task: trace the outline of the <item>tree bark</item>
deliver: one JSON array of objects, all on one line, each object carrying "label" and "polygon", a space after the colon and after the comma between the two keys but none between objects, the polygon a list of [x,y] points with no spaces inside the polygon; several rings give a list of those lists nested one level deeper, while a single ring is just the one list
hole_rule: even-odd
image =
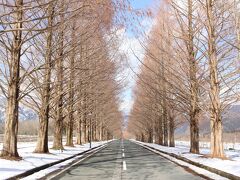
[{"label": "tree bark", "polygon": [[211,117],[210,121],[211,135],[211,153],[212,157],[216,157],[223,158],[225,157],[224,152],[222,138],[222,119],[221,114],[220,93],[220,86],[218,78],[218,61],[217,57],[216,40],[213,11],[214,1],[210,0],[206,0],[207,9],[208,27],[208,37],[209,35],[208,42],[209,47],[208,53],[209,57],[210,79],[210,98],[211,102],[210,109]]},{"label": "tree bark", "polygon": [[164,116],[160,115],[158,123],[159,123],[158,126],[159,126],[158,129],[159,127],[158,132],[158,142],[159,140],[158,144],[160,145],[163,145],[163,122],[162,117]]},{"label": "tree bark", "polygon": [[153,130],[152,126],[148,128],[147,131],[148,143],[153,143]]},{"label": "tree bark", "polygon": [[142,132],[141,135],[141,142],[145,142],[144,134]]},{"label": "tree bark", "polygon": [[174,117],[171,115],[169,115],[169,146],[171,147],[175,147],[175,138],[174,134],[175,128]]},{"label": "tree bark", "polygon": [[[87,141],[88,136],[87,133],[87,125],[86,114],[84,111],[83,116],[83,142],[86,143]],[[83,110],[86,111],[86,109]]]},{"label": "tree bark", "polygon": [[166,94],[166,90],[164,86],[165,91],[164,89],[163,94],[163,130],[164,138],[163,140],[164,146],[168,146],[168,138],[169,140],[168,131],[168,126],[169,128],[168,124],[168,120],[167,109]]},{"label": "tree bark", "polygon": [[77,143],[78,145],[82,144],[82,120],[80,115],[80,118],[78,122],[77,131]]},{"label": "tree bark", "polygon": [[38,134],[37,145],[35,151],[37,153],[47,153],[49,152],[48,143],[48,134],[49,114],[50,99],[51,85],[51,81],[52,57],[52,30],[54,11],[53,5],[54,4],[50,3],[48,9],[48,15],[49,13],[48,22],[48,26],[49,28],[47,38],[46,55],[45,68],[44,66],[45,71],[44,76],[43,95],[42,100],[42,104],[39,115],[39,130]]},{"label": "tree bark", "polygon": [[192,0],[188,0],[188,50],[189,61],[190,87],[190,91],[191,95],[190,100],[191,103],[190,108],[190,150],[191,153],[199,153],[199,110],[200,112],[198,105],[198,92],[197,73],[197,63],[195,57],[194,47],[193,20],[193,11],[192,9],[193,5]]},{"label": "tree bark", "polygon": [[1,156],[5,157],[14,158],[19,158],[19,155],[17,151],[17,144],[18,122],[18,115],[19,97],[19,93],[20,65],[21,50],[22,44],[22,33],[21,28],[22,30],[23,10],[23,0],[16,0],[15,3],[16,7],[15,14],[15,29],[18,29],[17,30],[13,32],[13,44],[11,52],[11,60],[9,69],[10,73],[10,76],[8,90],[8,95],[6,113],[5,129],[4,136],[3,149],[1,155]]},{"label": "tree bark", "polygon": [[66,146],[68,146],[73,147],[74,146],[73,141],[73,124],[68,123],[66,130]]},{"label": "tree bark", "polygon": [[69,90],[68,107],[68,120],[66,129],[66,133],[67,137],[66,146],[73,146],[73,128],[74,118],[73,114],[74,96],[74,90],[75,72],[74,68],[75,60],[75,49],[76,27],[75,20],[73,20],[72,37],[72,49],[73,49],[71,53],[70,68],[70,78],[68,86]]},{"label": "tree bark", "polygon": [[55,127],[54,134],[53,149],[63,149],[62,138],[63,120],[63,64],[64,56],[63,58],[64,44],[64,2],[62,2],[62,12],[60,16],[61,20],[60,32],[59,34],[60,38],[59,43],[59,53],[57,61],[57,88],[57,101],[56,105],[57,107],[56,112]]},{"label": "tree bark", "polygon": [[165,66],[164,59],[162,59],[161,68],[161,75],[162,79],[161,82],[162,80],[161,86],[162,84],[162,108],[163,124],[163,136],[164,134],[163,144],[164,146],[168,146],[168,124],[167,107],[167,99],[166,101],[167,95],[167,91],[165,75]]}]

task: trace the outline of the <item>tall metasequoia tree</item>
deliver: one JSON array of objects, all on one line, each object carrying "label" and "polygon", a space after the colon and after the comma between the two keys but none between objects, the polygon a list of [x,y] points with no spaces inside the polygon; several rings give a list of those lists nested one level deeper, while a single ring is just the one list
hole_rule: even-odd
[{"label": "tall metasequoia tree", "polygon": [[[63,1],[53,0],[41,2],[35,1],[28,1],[25,7],[25,1],[21,0],[5,1],[0,5],[4,12],[0,14],[1,23],[0,42],[1,66],[7,68],[0,68],[2,82],[0,86],[2,92],[1,96],[7,97],[6,126],[2,156],[14,157],[18,158],[17,147],[18,114],[19,102],[24,106],[28,107],[38,113],[39,123],[38,141],[35,152],[40,153],[48,153],[48,129],[49,119],[53,117],[54,131],[54,141],[53,148],[58,149],[63,149],[62,142],[63,128],[66,127],[67,137],[67,145],[73,146],[73,132],[75,129],[74,123],[78,123],[78,143],[82,143],[81,139],[84,135],[86,143],[89,136],[92,139],[106,139],[118,134],[121,127],[121,115],[118,109],[118,97],[120,86],[115,80],[117,68],[116,67],[118,57],[117,52],[118,46],[111,46],[114,44],[116,33],[112,28],[116,8],[114,2],[99,1],[97,4],[92,1],[83,1],[90,5],[77,4],[80,6],[73,6],[78,2],[74,1]],[[76,23],[78,27],[73,27],[72,31],[66,24],[74,24],[74,16],[81,19],[80,23]],[[92,111],[93,116],[91,125],[90,126],[87,115]],[[66,116],[67,124],[63,127],[63,120]],[[85,7],[90,13],[81,13]],[[78,41],[84,34],[84,43]],[[64,68],[68,62],[69,59],[69,67]],[[67,71],[66,77],[62,74]],[[79,93],[74,91],[79,88]],[[70,38],[70,30],[73,34]],[[21,54],[23,57],[20,63]],[[88,86],[90,81],[92,86]],[[111,37],[110,39],[104,37]],[[78,114],[80,118],[76,117]],[[65,81],[69,78],[68,82]]]},{"label": "tall metasequoia tree", "polygon": [[163,133],[164,137],[163,142],[164,146],[168,146],[168,138],[169,140],[168,131],[168,111],[167,94],[167,86],[165,74],[165,65],[164,60],[162,60],[161,67],[162,77],[161,75],[162,79],[162,83],[161,81],[162,89],[162,110],[163,116],[162,114],[163,120]]},{"label": "tall metasequoia tree", "polygon": [[69,70],[70,72],[70,76],[68,84],[68,110],[66,130],[66,137],[67,135],[66,144],[68,146],[73,146],[73,134],[74,116],[73,117],[74,109],[74,91],[75,73],[75,65],[76,47],[76,21],[74,16],[72,27],[71,33],[72,33],[71,39],[72,45],[71,44],[72,48],[70,55],[70,66]]},{"label": "tall metasequoia tree", "polygon": [[23,0],[16,0],[15,2],[14,17],[14,21],[13,25],[15,30],[13,31],[11,51],[11,58],[9,68],[10,74],[8,90],[8,94],[6,114],[5,129],[4,136],[3,149],[1,155],[1,156],[6,157],[20,158],[19,157],[19,155],[17,151],[17,144],[18,122],[18,116],[19,96],[19,92],[20,68],[21,49],[22,45],[22,35],[23,13]]},{"label": "tall metasequoia tree", "polygon": [[213,157],[218,157],[222,158],[225,156],[224,153],[222,138],[222,131],[223,127],[222,126],[221,105],[220,98],[220,86],[218,76],[218,59],[217,54],[216,33],[216,28],[215,24],[214,11],[213,9],[216,2],[213,0],[206,0],[207,25],[208,37],[208,53],[209,63],[210,89],[211,87],[209,94],[211,103],[210,106],[210,111],[211,115],[210,118],[211,140],[211,153]]},{"label": "tall metasequoia tree", "polygon": [[77,139],[76,144],[80,145],[81,143],[82,145],[82,128],[83,120],[83,116],[81,112],[82,112],[81,105],[82,107],[82,100],[80,92],[78,90],[77,94],[78,98],[79,98],[77,111],[77,120],[76,124],[77,122],[76,135]]},{"label": "tall metasequoia tree", "polygon": [[[199,118],[200,114],[199,99],[199,80],[196,73],[199,73],[198,59],[196,57],[198,53],[197,40],[196,36],[198,36],[199,26],[200,22],[196,22],[197,20],[196,15],[198,10],[197,5],[195,0],[188,0],[184,1],[184,5],[180,5],[179,1],[172,0],[171,5],[174,10],[175,14],[174,18],[175,18],[178,26],[175,30],[177,35],[171,35],[175,37],[175,41],[180,50],[177,55],[181,61],[175,60],[178,65],[185,64],[187,71],[183,72],[187,77],[186,81],[190,84],[186,86],[186,93],[181,93],[186,101],[184,103],[186,107],[185,111],[189,112],[188,113],[188,117],[190,124],[190,152],[195,153],[199,153]],[[181,57],[181,52],[182,50],[183,57]],[[178,32],[178,28],[180,31]],[[181,43],[179,42],[184,41]]]},{"label": "tall metasequoia tree", "polygon": [[169,122],[169,147],[175,147],[175,134],[174,136],[175,132],[175,123],[174,110],[170,107],[168,112]]},{"label": "tall metasequoia tree", "polygon": [[[158,144],[163,145],[163,123],[162,108],[161,103],[158,103],[163,101],[161,101],[161,97],[158,93],[156,96],[156,100],[159,102],[156,104],[157,111],[156,114],[157,112],[157,120],[156,127],[157,125],[157,130],[158,138],[157,136],[158,142]],[[157,72],[158,79],[157,82],[157,90],[159,91],[161,88],[161,77],[158,71]],[[161,68],[159,67],[158,67],[159,69]]]},{"label": "tall metasequoia tree", "polygon": [[198,86],[199,86],[197,80],[197,61],[195,57],[196,56],[194,48],[194,41],[193,20],[193,4],[192,0],[188,0],[188,43],[187,41],[188,47],[187,46],[188,51],[189,59],[190,88],[191,97],[190,100],[190,113],[189,111],[190,117],[190,152],[195,153],[199,153],[199,117],[200,109],[198,103],[199,102],[198,97],[198,91],[199,93]]},{"label": "tall metasequoia tree", "polygon": [[[238,15],[232,6],[234,0],[225,2],[223,1],[205,0],[204,2],[199,0],[187,0],[182,3],[178,1],[171,2],[165,1],[167,8],[161,5],[159,20],[156,24],[163,29],[154,27],[151,33],[152,38],[147,38],[146,46],[142,43],[146,51],[142,64],[140,74],[137,74],[138,78],[135,94],[135,100],[129,121],[129,130],[132,130],[138,140],[146,141],[149,137],[148,135],[151,129],[155,130],[156,135],[159,131],[157,121],[152,115],[156,116],[157,112],[156,107],[156,99],[160,99],[161,103],[160,114],[164,116],[163,108],[167,108],[167,114],[169,129],[170,140],[173,144],[172,138],[174,126],[179,125],[173,120],[178,116],[182,119],[181,123],[190,119],[191,153],[199,153],[199,123],[200,115],[208,115],[210,109],[211,153],[213,157],[224,157],[222,138],[223,127],[222,126],[222,114],[226,109],[230,105],[238,100],[235,93],[239,91],[237,84],[239,81],[239,67],[237,61],[239,53],[235,45],[238,39],[236,35],[237,31],[232,27],[238,20],[234,16]],[[173,29],[169,24],[165,31],[164,26],[168,22],[175,23],[177,29]],[[164,64],[164,70],[156,70],[157,65],[162,63],[162,60]],[[162,103],[165,96],[167,104]],[[158,82],[162,87],[155,86]],[[167,10],[168,14],[164,14],[164,10]],[[165,82],[159,83],[159,79]],[[166,89],[163,88],[166,82]],[[173,43],[169,42],[174,39]],[[161,23],[162,19],[165,23]],[[170,33],[166,32],[170,29]],[[163,42],[159,43],[160,39]],[[165,135],[163,130],[162,135]]]},{"label": "tall metasequoia tree", "polygon": [[[83,129],[84,123],[84,114],[85,116],[84,107],[82,106],[86,105],[84,103],[84,89],[82,78],[84,78],[82,74],[80,75],[82,76],[78,76],[78,81],[77,79],[78,84],[77,89],[77,97],[78,101],[77,106],[77,128],[76,132],[77,140],[77,144],[82,144],[84,137],[83,139],[84,133]],[[83,53],[84,55],[83,48],[83,39],[81,36],[80,41],[80,58],[79,58],[82,66],[86,64],[84,64],[84,60]]]},{"label": "tall metasequoia tree", "polygon": [[65,28],[64,15],[65,10],[64,12],[65,7],[64,6],[64,2],[61,2],[61,6],[60,21],[61,24],[59,32],[59,42],[58,55],[56,61],[56,74],[57,78],[56,91],[56,108],[54,134],[53,149],[63,149],[62,139],[63,125],[63,75],[64,71],[63,67],[64,55],[64,32]]},{"label": "tall metasequoia tree", "polygon": [[40,153],[47,153],[49,152],[48,145],[48,128],[50,108],[50,102],[51,86],[51,82],[52,62],[52,43],[53,29],[52,31],[53,25],[54,11],[53,2],[50,2],[48,6],[48,25],[47,38],[46,51],[44,69],[44,82],[42,92],[42,101],[41,108],[39,114],[39,127],[37,145],[35,151],[35,152]]},{"label": "tall metasequoia tree", "polygon": [[[167,38],[169,38],[168,23],[165,18],[163,18],[158,20],[158,25],[154,29],[149,40],[152,43],[148,43],[148,47],[145,47],[147,52],[143,62],[142,61],[143,67],[142,65],[141,73],[138,77],[140,81],[139,86],[137,86],[136,100],[137,104],[133,104],[138,107],[133,111],[133,119],[138,119],[140,126],[145,127],[139,135],[140,139],[148,139],[148,141],[152,141],[154,134],[156,139],[158,139],[158,143],[167,146],[169,145],[169,139],[171,139],[171,146],[174,146],[173,139],[174,128],[173,117],[169,118],[169,107],[168,78],[167,79],[169,68],[167,67],[170,57],[168,53],[171,45],[171,40]],[[156,105],[153,105],[153,102],[156,102]],[[161,38],[165,35],[166,38]],[[169,131],[171,125],[171,132]],[[168,137],[172,134],[171,138]],[[139,118],[138,114],[141,114]],[[157,128],[153,127],[157,125]],[[143,137],[147,135],[149,137]],[[154,99],[157,98],[157,101]],[[168,121],[171,120],[171,123]],[[155,133],[152,131],[155,130]]]}]

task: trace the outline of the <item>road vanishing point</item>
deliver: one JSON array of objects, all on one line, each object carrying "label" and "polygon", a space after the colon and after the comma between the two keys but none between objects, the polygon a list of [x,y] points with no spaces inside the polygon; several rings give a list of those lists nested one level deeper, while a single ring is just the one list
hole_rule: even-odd
[{"label": "road vanishing point", "polygon": [[161,156],[135,143],[128,140],[116,140],[109,143],[109,145],[78,163],[65,170],[53,178],[51,179],[57,180],[61,179],[62,180],[198,180],[203,178],[194,173],[183,168]]}]

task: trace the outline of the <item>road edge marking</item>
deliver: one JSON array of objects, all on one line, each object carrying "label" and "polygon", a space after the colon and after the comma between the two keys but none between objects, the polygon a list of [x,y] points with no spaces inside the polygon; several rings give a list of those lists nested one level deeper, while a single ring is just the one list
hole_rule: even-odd
[{"label": "road edge marking", "polygon": [[82,158],[80,157],[84,156],[84,154],[78,157],[80,158],[80,159],[74,163],[69,166],[68,166],[57,173],[52,175],[51,177],[51,175],[48,177],[46,177],[47,180],[51,180],[51,179],[55,178],[71,168],[76,165],[83,161],[91,156],[92,156],[108,146],[108,144],[104,144],[104,145],[95,149],[93,149],[88,152],[89,154],[86,156]]}]

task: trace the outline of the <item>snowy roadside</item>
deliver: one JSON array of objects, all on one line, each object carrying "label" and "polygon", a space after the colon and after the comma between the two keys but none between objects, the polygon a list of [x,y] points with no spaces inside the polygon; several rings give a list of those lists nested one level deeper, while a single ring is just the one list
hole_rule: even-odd
[{"label": "snowy roadside", "polygon": [[[145,143],[133,140],[131,140],[141,144],[160,150],[164,152],[171,153],[176,155],[204,165],[232,174],[239,177],[240,180],[240,152],[237,151],[225,150],[225,153],[229,160],[225,160],[214,158],[206,158],[208,157],[204,156],[210,154],[210,149],[208,148],[201,148],[200,151],[200,155],[189,153],[189,147],[187,146],[176,145],[176,147],[167,147],[155,144],[149,143]],[[195,171],[195,170],[190,167],[188,168],[190,168]]]},{"label": "snowy roadside", "polygon": [[[0,179],[6,179],[17,175],[25,172],[34,168],[47,164],[61,160],[72,156],[88,150],[90,149],[89,144],[89,143],[81,145],[75,145],[75,147],[63,147],[65,148],[62,152],[58,150],[54,150],[50,149],[50,153],[48,154],[41,154],[33,153],[34,150],[36,145],[36,142],[26,142],[22,143],[18,143],[18,150],[19,154],[23,159],[19,161],[14,161],[2,159],[0,159]],[[41,174],[46,173],[46,174],[55,170],[61,166],[65,165],[76,159],[77,158],[73,158],[73,159],[67,161],[51,167],[44,171],[41,171]],[[102,145],[110,141],[103,141],[101,142],[93,142],[92,144],[92,148]],[[49,147],[51,147],[53,142],[49,142]],[[0,148],[1,149],[2,149],[2,145],[1,143]]]},{"label": "snowy roadside", "polygon": [[[224,142],[223,145],[224,146],[224,150],[227,150],[232,149],[232,151],[239,151],[240,154],[240,143],[235,143],[227,142],[229,143]],[[188,148],[190,147],[190,141],[182,141],[176,140],[175,143],[176,146],[182,147],[184,146]],[[210,142],[200,142],[199,144],[200,148],[205,149],[210,149]]]}]

